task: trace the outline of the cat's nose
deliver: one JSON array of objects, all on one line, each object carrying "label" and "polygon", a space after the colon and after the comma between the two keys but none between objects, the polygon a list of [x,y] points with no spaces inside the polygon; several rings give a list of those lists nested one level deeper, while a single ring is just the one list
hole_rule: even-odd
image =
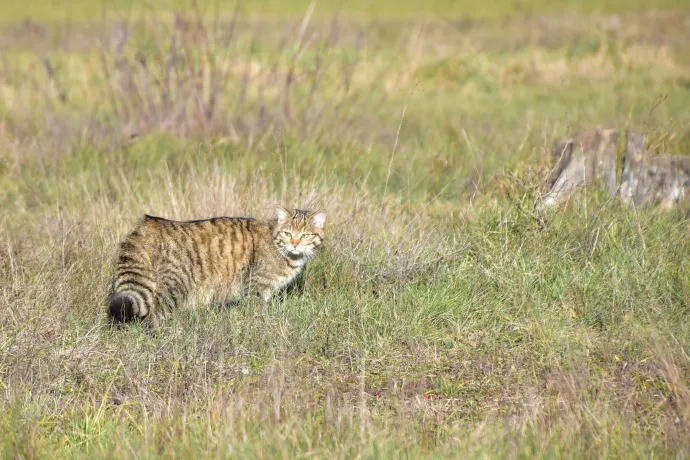
[{"label": "cat's nose", "polygon": [[298,238],[292,238],[291,241],[291,245],[292,243],[293,247],[297,247],[300,243],[302,241]]}]

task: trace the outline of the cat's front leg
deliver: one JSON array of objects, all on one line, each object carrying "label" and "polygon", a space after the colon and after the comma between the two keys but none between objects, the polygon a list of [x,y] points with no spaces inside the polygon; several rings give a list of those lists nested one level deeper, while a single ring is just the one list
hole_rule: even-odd
[{"label": "cat's front leg", "polygon": [[264,302],[268,303],[273,295],[274,290],[272,284],[265,278],[254,273],[254,276],[251,277],[246,289],[251,294],[261,298]]},{"label": "cat's front leg", "polygon": [[260,298],[266,303],[270,302],[275,292],[275,290],[273,286],[266,284],[258,284],[254,287],[253,291],[256,296]]},{"label": "cat's front leg", "polygon": [[216,289],[214,303],[215,304],[222,308],[235,308],[240,302],[240,301],[246,294],[245,290],[241,284],[237,283],[235,283]]},{"label": "cat's front leg", "polygon": [[223,301],[220,303],[221,308],[227,309],[231,309],[236,307],[240,304],[240,300],[236,298],[228,298]]},{"label": "cat's front leg", "polygon": [[142,326],[145,333],[155,337],[157,336],[162,328],[164,320],[163,314],[159,309],[152,311],[146,316],[142,320]]},{"label": "cat's front leg", "polygon": [[270,301],[273,296],[273,290],[269,288],[261,290],[258,293],[259,297],[260,297],[267,303]]}]

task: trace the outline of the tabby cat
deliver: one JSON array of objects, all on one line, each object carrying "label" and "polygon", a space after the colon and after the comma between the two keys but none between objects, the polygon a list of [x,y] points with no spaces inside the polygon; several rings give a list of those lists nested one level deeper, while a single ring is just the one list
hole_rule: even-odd
[{"label": "tabby cat", "polygon": [[277,206],[277,219],[261,220],[245,217],[218,217],[204,220],[177,221],[146,215],[143,220],[121,243],[113,286],[113,294],[108,307],[108,314],[114,321],[122,323],[132,319],[142,319],[148,327],[155,328],[160,325],[165,308],[175,308],[193,300],[200,302],[223,302],[235,300],[249,293],[258,294],[268,302],[272,295],[295,279],[324,240],[325,213],[321,211],[313,212],[298,209],[290,210]]}]

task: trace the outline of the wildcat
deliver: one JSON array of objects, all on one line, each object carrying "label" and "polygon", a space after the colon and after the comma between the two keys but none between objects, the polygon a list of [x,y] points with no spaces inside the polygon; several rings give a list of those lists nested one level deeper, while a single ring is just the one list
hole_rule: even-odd
[{"label": "wildcat", "polygon": [[108,316],[118,324],[134,319],[141,319],[147,327],[154,329],[160,326],[165,308],[176,308],[193,300],[200,302],[224,302],[237,299],[250,293],[257,294],[267,301],[279,290],[289,284],[298,276],[324,239],[325,212],[290,209],[277,206],[275,219],[262,220],[246,217],[217,217],[203,220],[177,221],[146,215],[140,223],[120,244],[113,287],[113,293],[108,306]]}]

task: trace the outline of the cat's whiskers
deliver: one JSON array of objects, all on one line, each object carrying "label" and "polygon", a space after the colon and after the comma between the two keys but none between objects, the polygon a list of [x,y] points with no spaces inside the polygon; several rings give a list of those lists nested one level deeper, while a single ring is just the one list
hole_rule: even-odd
[{"label": "cat's whiskers", "polygon": [[313,248],[305,248],[305,250],[302,254],[306,257],[307,261],[311,260],[317,256],[317,254],[314,250]]}]

